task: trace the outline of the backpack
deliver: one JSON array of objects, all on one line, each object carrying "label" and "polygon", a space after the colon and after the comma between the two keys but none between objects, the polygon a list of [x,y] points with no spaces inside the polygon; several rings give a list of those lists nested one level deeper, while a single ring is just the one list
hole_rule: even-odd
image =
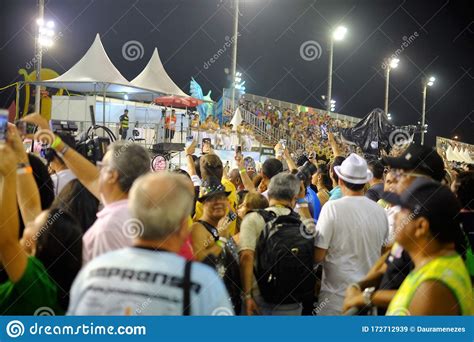
[{"label": "backpack", "polygon": [[303,232],[304,226],[298,214],[293,211],[288,215],[277,216],[274,212],[265,210],[256,211],[265,221],[265,227],[258,240],[256,248],[257,263],[254,272],[262,297],[266,302],[274,304],[281,304],[300,303],[309,298],[313,298],[316,279],[313,269],[314,263],[314,239]]},{"label": "backpack", "polygon": [[[228,292],[235,312],[237,316],[240,313],[242,305],[241,290],[242,288],[241,283],[238,252],[237,247],[233,239],[229,238],[220,255],[216,256],[212,254],[208,255],[202,262],[214,268],[220,277],[222,278]],[[213,237],[215,241],[219,241],[219,234],[217,228],[206,222],[199,220],[198,222],[206,228]]]}]

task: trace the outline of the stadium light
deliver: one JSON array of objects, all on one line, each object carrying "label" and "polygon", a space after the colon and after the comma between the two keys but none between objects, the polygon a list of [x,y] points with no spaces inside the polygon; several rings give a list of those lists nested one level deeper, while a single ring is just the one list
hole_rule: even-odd
[{"label": "stadium light", "polygon": [[334,31],[332,35],[332,38],[337,41],[343,40],[347,32],[347,28],[343,26],[338,26]]},{"label": "stadium light", "polygon": [[422,95],[423,93],[422,100],[422,125],[423,129],[421,133],[421,145],[424,145],[424,138],[426,132],[428,131],[424,128],[428,125],[425,125],[426,111],[426,106],[427,88],[433,86],[433,85],[435,81],[436,80],[434,76],[430,76],[429,78],[423,78],[422,82],[423,88]]},{"label": "stadium light", "polygon": [[328,76],[328,82],[327,99],[328,99],[326,108],[328,112],[332,111],[331,107],[332,91],[332,76],[334,48],[334,41],[339,41],[343,40],[347,32],[347,28],[343,26],[339,26],[334,30],[333,30],[330,36],[329,49],[329,53]]},{"label": "stadium light", "polygon": [[398,58],[392,58],[390,61],[390,68],[397,68],[400,61]]},{"label": "stadium light", "polygon": [[386,58],[383,65],[385,68],[385,75],[386,81],[385,90],[385,94],[384,109],[385,113],[388,113],[388,109],[389,89],[389,78],[391,69],[396,68],[397,68],[400,61],[398,58]]}]

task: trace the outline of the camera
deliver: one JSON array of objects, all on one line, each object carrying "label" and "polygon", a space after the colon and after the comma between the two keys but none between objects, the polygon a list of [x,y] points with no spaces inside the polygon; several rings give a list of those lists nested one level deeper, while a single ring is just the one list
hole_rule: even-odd
[{"label": "camera", "polygon": [[36,130],[37,130],[37,126],[31,123],[19,120],[15,122],[15,124],[18,130],[20,135],[22,136],[35,134]]},{"label": "camera", "polygon": [[296,175],[300,180],[305,182],[305,183],[311,180],[312,175],[316,173],[317,171],[317,167],[313,164],[311,162],[307,161],[300,169],[297,173]]}]

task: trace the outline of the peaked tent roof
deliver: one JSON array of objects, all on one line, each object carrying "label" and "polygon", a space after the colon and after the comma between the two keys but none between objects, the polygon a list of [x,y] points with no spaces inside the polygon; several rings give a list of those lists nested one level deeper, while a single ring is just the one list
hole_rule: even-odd
[{"label": "peaked tent roof", "polygon": [[157,48],[155,48],[151,58],[146,66],[140,74],[134,79],[130,83],[135,86],[142,88],[150,89],[160,93],[164,93],[169,95],[173,95],[189,97],[189,96],[181,90],[173,81],[169,76],[165,70],[159,56]]},{"label": "peaked tent roof", "polygon": [[56,88],[65,88],[69,90],[80,92],[102,92],[105,90],[109,93],[154,93],[154,90],[141,88],[133,85],[118,71],[111,61],[104,48],[98,33],[93,43],[83,57],[73,66],[67,71],[58,77],[48,80],[33,83]]}]

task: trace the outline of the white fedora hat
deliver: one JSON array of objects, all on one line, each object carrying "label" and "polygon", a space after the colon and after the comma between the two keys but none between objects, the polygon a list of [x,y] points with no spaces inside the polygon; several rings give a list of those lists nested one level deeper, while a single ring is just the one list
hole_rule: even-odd
[{"label": "white fedora hat", "polygon": [[368,168],[366,160],[360,156],[354,153],[353,153],[347,158],[346,158],[340,166],[335,166],[334,170],[340,179],[353,184],[364,184],[373,178],[373,174]]}]

